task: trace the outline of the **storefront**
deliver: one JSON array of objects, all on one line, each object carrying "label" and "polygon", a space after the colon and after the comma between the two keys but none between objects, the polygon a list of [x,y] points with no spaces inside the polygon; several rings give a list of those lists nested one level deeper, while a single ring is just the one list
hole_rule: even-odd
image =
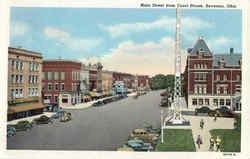
[{"label": "storefront", "polygon": [[8,121],[18,119],[27,117],[36,115],[41,114],[43,113],[44,105],[41,103],[33,103],[35,104],[30,104],[20,105],[22,104],[15,106],[9,106],[8,111]]}]

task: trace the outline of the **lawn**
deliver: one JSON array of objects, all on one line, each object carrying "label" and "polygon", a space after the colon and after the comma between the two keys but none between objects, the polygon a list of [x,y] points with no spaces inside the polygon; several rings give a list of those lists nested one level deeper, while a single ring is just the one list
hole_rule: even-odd
[{"label": "lawn", "polygon": [[159,139],[158,143],[156,147],[156,151],[181,151],[190,152],[194,152],[196,151],[194,143],[191,129],[164,129],[164,142],[165,143],[161,144],[161,136]]},{"label": "lawn", "polygon": [[209,131],[212,136],[220,136],[221,140],[221,151],[224,152],[240,152],[241,138],[241,132],[236,130],[228,129],[214,129]]}]

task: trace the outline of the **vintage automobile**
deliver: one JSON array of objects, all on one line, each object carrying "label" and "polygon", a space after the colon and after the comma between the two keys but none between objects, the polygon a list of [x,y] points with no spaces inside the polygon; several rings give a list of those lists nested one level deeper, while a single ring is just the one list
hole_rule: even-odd
[{"label": "vintage automobile", "polygon": [[227,117],[231,118],[236,117],[237,114],[231,110],[227,108],[223,107],[222,107],[220,108],[219,108],[215,110],[218,117]]},{"label": "vintage automobile", "polygon": [[55,112],[57,113],[53,115],[49,118],[53,119],[56,119],[64,117],[64,115],[68,112],[64,111],[57,111],[59,112]]},{"label": "vintage automobile", "polygon": [[98,101],[94,103],[91,105],[94,107],[96,107],[104,105],[104,102],[103,101]]},{"label": "vintage automobile", "polygon": [[40,117],[33,120],[33,123],[38,124],[36,125],[43,124],[50,124],[48,123],[52,124],[53,123],[52,119],[45,115],[44,115],[40,116]]},{"label": "vintage automobile", "polygon": [[129,139],[140,139],[144,141],[145,142],[155,143],[158,139],[159,135],[160,134],[150,133],[147,131],[143,129],[136,129],[134,130],[133,130],[129,137]]},{"label": "vintage automobile", "polygon": [[7,137],[15,136],[16,134],[16,130],[13,126],[7,125]]},{"label": "vintage automobile", "polygon": [[72,120],[72,116],[70,112],[69,112],[65,114],[64,117],[63,117],[59,120],[62,122],[66,122]]},{"label": "vintage automobile", "polygon": [[17,132],[20,131],[30,131],[31,130],[33,126],[32,123],[28,122],[30,121],[25,120],[24,121],[20,121],[16,124],[11,125],[11,124],[8,126],[14,127]]},{"label": "vintage automobile", "polygon": [[132,148],[136,151],[152,151],[153,149],[152,145],[150,144],[152,143],[145,143],[141,140],[135,139],[133,140],[129,140],[127,143],[128,146]]}]

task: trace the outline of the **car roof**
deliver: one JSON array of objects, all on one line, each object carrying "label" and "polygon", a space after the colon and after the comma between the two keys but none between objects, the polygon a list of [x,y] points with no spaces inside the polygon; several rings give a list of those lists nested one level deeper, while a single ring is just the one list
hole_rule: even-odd
[{"label": "car roof", "polygon": [[146,132],[146,130],[142,129],[135,129],[134,132],[138,133],[142,132]]}]

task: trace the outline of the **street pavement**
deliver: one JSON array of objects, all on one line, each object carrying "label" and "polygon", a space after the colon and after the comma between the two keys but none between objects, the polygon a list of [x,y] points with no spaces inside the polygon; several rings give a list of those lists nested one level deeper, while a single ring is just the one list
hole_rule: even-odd
[{"label": "street pavement", "polygon": [[142,127],[144,122],[150,123],[155,127],[160,127],[160,109],[159,104],[161,99],[160,94],[163,90],[161,91],[153,91],[136,99],[130,97],[98,107],[91,107],[87,109],[67,110],[72,113],[73,119],[68,122],[62,123],[57,120],[53,124],[41,125],[35,126],[30,132],[18,132],[16,136],[11,137],[7,139],[7,149],[21,149],[44,150],[115,150],[126,142],[130,133],[133,129]]}]

